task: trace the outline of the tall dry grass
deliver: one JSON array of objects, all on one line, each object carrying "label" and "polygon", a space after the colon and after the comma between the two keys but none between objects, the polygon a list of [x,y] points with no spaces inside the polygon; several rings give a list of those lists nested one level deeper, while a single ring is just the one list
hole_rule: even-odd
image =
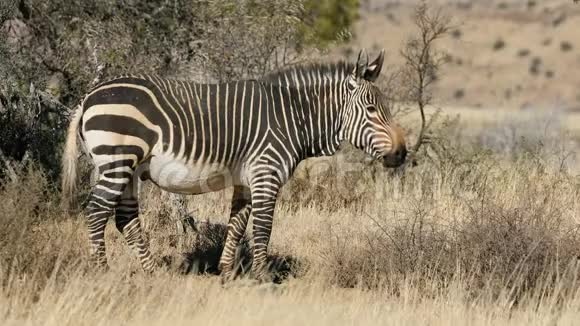
[{"label": "tall dry grass", "polygon": [[[284,188],[276,213],[271,244],[271,269],[281,284],[254,286],[243,278],[221,287],[216,267],[223,241],[230,191],[188,198],[188,209],[197,221],[197,230],[179,238],[172,223],[170,201],[154,187],[145,185],[141,192],[143,221],[149,243],[159,262],[159,272],[145,276],[114,227],[106,229],[110,271],[98,273],[89,266],[85,224],[81,215],[66,216],[59,208],[59,194],[39,169],[32,166],[20,170],[17,180],[1,180],[0,199],[0,325],[76,324],[189,324],[195,322],[207,324],[375,324],[573,325],[580,316],[577,255],[580,249],[579,215],[580,211],[580,179],[565,165],[559,164],[561,156],[545,146],[510,146],[516,149],[508,154],[481,143],[481,136],[467,141],[460,131],[448,129],[439,146],[447,148],[446,153],[433,148],[418,166],[402,171],[385,171],[361,158],[357,152],[347,150],[331,160],[310,161],[301,166],[294,180]],[[250,245],[246,243],[239,253],[247,270]],[[191,244],[184,252],[182,243]]]}]

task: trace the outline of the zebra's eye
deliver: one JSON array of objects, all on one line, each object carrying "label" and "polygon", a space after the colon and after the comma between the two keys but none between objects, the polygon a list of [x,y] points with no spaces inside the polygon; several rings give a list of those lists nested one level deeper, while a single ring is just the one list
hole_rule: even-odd
[{"label": "zebra's eye", "polygon": [[367,109],[369,113],[375,113],[377,111],[376,107],[371,105],[372,106],[368,106]]}]

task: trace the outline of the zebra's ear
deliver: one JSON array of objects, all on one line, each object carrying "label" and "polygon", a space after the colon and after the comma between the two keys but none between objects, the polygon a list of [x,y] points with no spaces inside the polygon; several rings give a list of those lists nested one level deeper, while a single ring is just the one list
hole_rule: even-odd
[{"label": "zebra's ear", "polygon": [[365,50],[366,49],[361,49],[358,55],[357,63],[356,63],[353,74],[356,79],[363,78],[364,78],[366,71],[368,67],[368,55]]},{"label": "zebra's ear", "polygon": [[364,73],[363,79],[373,82],[377,79],[380,74],[383,65],[384,59],[384,49],[382,49],[379,55],[372,63],[368,65]]}]

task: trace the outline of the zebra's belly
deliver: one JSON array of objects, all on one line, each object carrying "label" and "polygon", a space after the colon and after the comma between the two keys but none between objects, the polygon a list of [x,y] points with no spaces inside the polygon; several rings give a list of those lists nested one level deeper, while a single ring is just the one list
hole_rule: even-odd
[{"label": "zebra's belly", "polygon": [[149,165],[149,173],[151,180],[161,188],[167,191],[188,194],[201,194],[221,190],[234,184],[234,178],[229,168],[220,164],[212,163],[203,163],[195,162],[188,164],[169,157],[159,156],[155,156],[151,158]]}]

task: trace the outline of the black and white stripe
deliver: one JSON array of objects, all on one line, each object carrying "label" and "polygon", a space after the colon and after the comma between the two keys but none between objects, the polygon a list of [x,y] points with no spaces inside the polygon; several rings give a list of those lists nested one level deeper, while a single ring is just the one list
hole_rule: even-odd
[{"label": "black and white stripe", "polygon": [[362,50],[355,65],[344,64],[314,65],[292,68],[271,74],[260,80],[239,81],[222,84],[199,84],[144,75],[122,77],[100,84],[88,93],[70,125],[64,157],[63,190],[71,191],[75,176],[76,138],[78,131],[99,172],[99,179],[92,192],[87,210],[92,256],[99,264],[106,264],[104,230],[108,218],[114,214],[117,227],[137,254],[145,270],[153,270],[153,261],[139,225],[136,170],[142,179],[148,179],[168,191],[191,194],[210,192],[233,186],[234,192],[225,248],[220,261],[222,273],[225,279],[232,277],[235,249],[245,231],[250,215],[253,222],[254,258],[252,270],[257,279],[264,278],[266,256],[277,195],[300,161],[308,157],[334,154],[344,139],[377,158],[383,158],[388,166],[402,165],[406,152],[402,132],[394,123],[381,93],[373,83],[379,75],[383,61],[383,53],[371,64]]}]

